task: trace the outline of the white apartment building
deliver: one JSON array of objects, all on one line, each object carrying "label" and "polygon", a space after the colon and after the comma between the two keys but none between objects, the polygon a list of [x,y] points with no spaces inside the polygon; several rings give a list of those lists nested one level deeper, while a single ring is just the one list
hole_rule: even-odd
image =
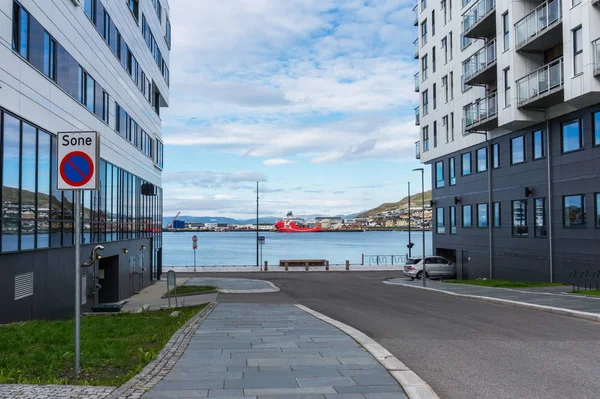
[{"label": "white apartment building", "polygon": [[432,165],[433,204],[435,208],[434,252],[454,259],[459,267],[459,275],[465,278],[488,277],[539,280],[565,280],[595,274],[600,278],[599,254],[589,249],[600,244],[600,176],[597,172],[600,152],[600,2],[587,0],[521,1],[487,0],[422,0],[414,8],[418,37],[415,43],[415,58],[419,63],[419,72],[415,77],[415,90],[419,92],[420,104],[415,110],[421,136],[416,149],[421,162]]},{"label": "white apartment building", "polygon": [[163,149],[160,110],[169,104],[169,55],[171,43],[170,8],[167,0],[0,0],[0,201],[2,205],[0,241],[0,297],[4,306],[0,322],[40,318],[58,318],[72,315],[74,284],[74,238],[73,192],[57,190],[56,133],[64,131],[98,131],[101,138],[100,191],[82,193],[82,213],[81,260],[87,260],[93,247],[100,243],[105,247],[94,266],[82,269],[83,281],[82,303],[84,311],[97,304],[123,300],[158,278],[161,272],[162,246],[161,238]]}]

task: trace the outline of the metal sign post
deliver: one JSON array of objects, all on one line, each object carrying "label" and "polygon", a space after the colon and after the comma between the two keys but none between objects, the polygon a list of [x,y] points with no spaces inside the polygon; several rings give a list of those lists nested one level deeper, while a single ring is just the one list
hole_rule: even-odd
[{"label": "metal sign post", "polygon": [[[167,273],[167,285],[168,299],[169,309],[171,306],[171,290],[175,291],[174,292],[175,302],[176,307],[178,307],[177,299],[176,280],[176,274],[173,270],[169,270]],[[172,286],[173,288],[170,287]]]},{"label": "metal sign post", "polygon": [[194,272],[196,272],[196,256],[197,244],[198,238],[195,234],[192,238],[193,247],[194,255]]},{"label": "metal sign post", "polygon": [[257,243],[260,247],[260,267],[262,272],[263,270],[263,260],[262,262],[263,256],[263,247],[265,243],[265,237],[263,236],[258,236],[257,239]]},{"label": "metal sign post", "polygon": [[75,325],[75,362],[74,369],[76,376],[80,374],[81,367],[80,352],[80,320],[82,297],[81,287],[80,258],[81,228],[81,199],[80,190],[99,190],[99,177],[98,168],[100,161],[100,140],[97,132],[58,132],[57,137],[57,190],[74,190],[74,199],[73,208],[75,223],[75,307],[74,311]]}]

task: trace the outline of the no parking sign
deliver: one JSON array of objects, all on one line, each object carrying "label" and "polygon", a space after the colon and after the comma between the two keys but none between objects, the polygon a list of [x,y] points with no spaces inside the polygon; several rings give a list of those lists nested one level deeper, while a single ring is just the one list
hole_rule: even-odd
[{"label": "no parking sign", "polygon": [[57,189],[62,190],[97,190],[99,187],[99,175],[98,170],[99,162],[99,140],[97,132],[60,132],[58,135]]}]

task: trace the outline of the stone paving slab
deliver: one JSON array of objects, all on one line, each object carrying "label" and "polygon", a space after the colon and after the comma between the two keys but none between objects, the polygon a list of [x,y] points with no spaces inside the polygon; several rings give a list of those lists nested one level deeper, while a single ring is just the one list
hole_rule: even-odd
[{"label": "stone paving slab", "polygon": [[376,359],[342,331],[292,305],[242,304],[219,304],[193,335],[187,349],[168,374],[141,398],[152,399],[163,397],[193,398],[200,397],[259,399],[366,399],[369,393],[372,399],[403,399],[407,398],[402,388]]},{"label": "stone paving slab", "polygon": [[115,387],[89,386],[76,386],[54,385],[16,385],[0,385],[0,398],[5,399],[44,399],[48,398],[73,399],[102,399],[106,397],[115,390]]}]

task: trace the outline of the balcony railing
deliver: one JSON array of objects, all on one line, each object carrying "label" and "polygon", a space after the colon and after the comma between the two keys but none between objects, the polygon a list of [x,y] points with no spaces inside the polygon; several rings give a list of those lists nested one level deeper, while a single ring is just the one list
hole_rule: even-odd
[{"label": "balcony railing", "polygon": [[414,48],[414,58],[417,59],[418,59],[419,55],[419,49],[418,38],[413,42]]},{"label": "balcony railing", "polygon": [[474,54],[468,59],[463,63],[464,80],[466,82],[472,77],[476,75],[485,69],[496,61],[496,40],[494,39]]},{"label": "balcony railing", "polygon": [[416,159],[420,159],[421,157],[421,150],[420,141],[416,141],[415,144],[415,155]]},{"label": "balcony railing", "polygon": [[414,20],[414,26],[418,26],[418,13],[419,15],[418,8],[418,4],[416,4],[413,9],[415,19]]},{"label": "balcony railing", "polygon": [[594,63],[594,75],[599,75],[600,73],[600,38],[592,42],[593,49]]},{"label": "balcony railing", "polygon": [[516,47],[518,48],[533,38],[541,34],[551,25],[561,19],[562,15],[560,0],[555,0],[551,1],[546,1],[539,6],[515,24]]},{"label": "balcony railing", "polygon": [[563,86],[564,81],[563,66],[563,59],[562,57],[545,65],[528,75],[516,81],[518,97],[518,106],[521,106],[525,103],[529,102],[545,95]]},{"label": "balcony railing", "polygon": [[415,92],[419,92],[419,74],[418,72],[414,75],[415,85]]},{"label": "balcony railing", "polygon": [[470,30],[474,26],[488,14],[491,10],[495,9],[495,0],[480,0],[475,4],[464,14],[463,19],[463,34]]},{"label": "balcony railing", "polygon": [[471,104],[465,108],[465,127],[468,129],[485,121],[497,115],[498,109],[497,92],[490,95]]},{"label": "balcony railing", "polygon": [[414,108],[415,114],[415,125],[420,125],[420,107],[418,106]]}]

